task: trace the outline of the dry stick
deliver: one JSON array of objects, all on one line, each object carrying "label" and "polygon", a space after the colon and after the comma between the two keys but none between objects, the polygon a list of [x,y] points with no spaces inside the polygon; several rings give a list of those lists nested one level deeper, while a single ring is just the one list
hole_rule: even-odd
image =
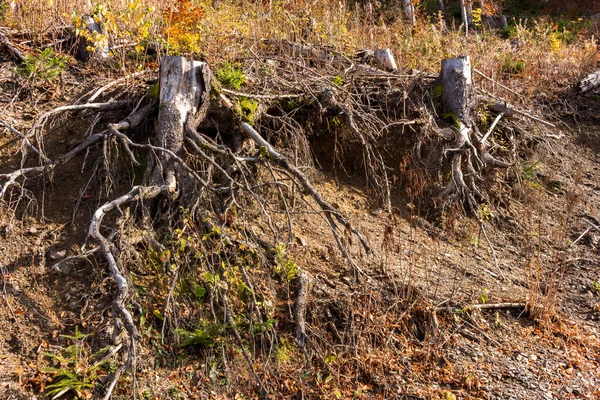
[{"label": "dry stick", "polygon": [[12,54],[22,63],[25,59],[25,55],[13,45],[10,41],[4,34],[0,33],[0,43],[3,43]]},{"label": "dry stick", "polygon": [[280,99],[299,98],[305,96],[304,94],[282,94],[266,95],[254,94],[244,93],[226,89],[221,87],[220,91],[225,93],[239,97],[242,97],[258,99],[263,99],[267,100]]},{"label": "dry stick", "polygon": [[593,227],[588,227],[580,236],[569,245],[569,247],[571,247],[581,240]]},{"label": "dry stick", "polygon": [[496,118],[493,122],[489,129],[484,136],[481,141],[482,144],[486,144],[485,143],[487,139],[491,134],[493,130],[504,114],[502,111]]},{"label": "dry stick", "polygon": [[1,124],[13,133],[18,136],[22,138],[24,143],[33,151],[41,157],[45,162],[50,161],[45,155],[41,154],[41,152],[27,139],[25,135],[16,129],[5,121],[1,119],[0,120],[0,124]]},{"label": "dry stick", "polygon": [[479,219],[480,226],[486,240],[486,241],[492,252],[493,257],[496,269],[497,269],[501,276],[504,281],[506,281],[507,280],[502,271],[502,270],[499,265],[498,262],[495,250],[488,236],[482,221],[480,220]]},{"label": "dry stick", "polygon": [[502,88],[522,98],[522,100],[526,98],[521,94],[513,90],[508,87],[503,85],[491,78],[485,75],[485,74],[478,70],[474,68],[472,68],[473,73],[474,72],[485,79],[492,82]]},{"label": "dry stick", "polygon": [[600,227],[596,225],[592,222],[585,218],[583,218],[583,221],[590,225],[591,227],[600,232]]},{"label": "dry stick", "polygon": [[91,103],[99,97],[102,93],[108,89],[121,83],[122,82],[150,72],[155,72],[158,70],[143,70],[123,77],[115,80],[110,81],[108,84],[97,89],[94,93],[85,103]]},{"label": "dry stick", "polygon": [[[240,127],[245,133],[249,137],[256,142],[259,147],[264,147],[270,154],[275,162],[280,166],[289,171],[296,177],[302,186],[313,198],[325,213],[328,222],[331,228],[338,247],[350,264],[361,274],[366,275],[354,260],[342,242],[338,231],[338,227],[333,218],[334,217],[339,223],[345,227],[350,227],[353,234],[357,236],[367,254],[373,252],[364,238],[356,229],[351,226],[350,222],[327,202],[323,198],[310,182],[304,173],[297,168],[290,164],[288,160],[281,154],[269,143],[253,128],[247,122],[239,121]],[[226,107],[233,111],[233,105],[229,99],[220,93],[220,97]]]},{"label": "dry stick", "polygon": [[460,308],[460,309],[464,308],[468,310],[497,310],[509,308],[525,308],[527,304],[523,303],[492,303],[488,304],[474,304],[463,307],[436,307],[435,311],[452,311],[453,309]]},{"label": "dry stick", "polygon": [[501,106],[505,115],[513,112],[531,119],[535,121],[539,122],[550,127],[556,128],[556,125],[544,120],[534,116],[528,112],[520,110],[516,108],[503,99],[499,99],[491,93],[481,88],[477,88],[476,90],[493,99],[501,103]]}]

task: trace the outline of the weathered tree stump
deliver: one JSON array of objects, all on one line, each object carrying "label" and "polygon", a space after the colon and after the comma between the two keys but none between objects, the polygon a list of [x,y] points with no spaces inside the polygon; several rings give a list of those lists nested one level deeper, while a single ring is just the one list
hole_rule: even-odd
[{"label": "weathered tree stump", "polygon": [[[160,66],[160,77],[159,110],[156,137],[156,145],[166,149],[178,156],[182,153],[185,133],[188,128],[195,130],[206,114],[208,106],[208,97],[210,89],[210,71],[206,63],[187,59],[179,56],[168,56],[162,58]],[[155,166],[152,177],[152,184],[161,185],[165,184],[169,187],[169,191],[176,197],[177,183],[176,169],[171,156],[164,152],[161,156],[161,163]]]},{"label": "weathered tree stump", "polygon": [[508,25],[506,16],[502,15],[482,15],[482,22],[484,26],[492,30],[501,30],[506,29]]},{"label": "weathered tree stump", "polygon": [[[452,179],[441,194],[442,198],[449,199],[459,198],[465,201],[470,209],[474,211],[477,201],[476,196],[480,199],[486,198],[476,185],[477,180],[482,180],[481,171],[487,167],[509,167],[509,163],[497,160],[489,154],[486,142],[487,137],[481,137],[472,116],[477,107],[477,98],[473,84],[471,66],[469,55],[461,57],[443,60],[440,75],[437,82],[443,89],[441,99],[443,111],[455,120],[456,130],[453,143],[445,152],[452,155],[451,161],[452,169]],[[467,175],[462,172],[466,169]]]}]

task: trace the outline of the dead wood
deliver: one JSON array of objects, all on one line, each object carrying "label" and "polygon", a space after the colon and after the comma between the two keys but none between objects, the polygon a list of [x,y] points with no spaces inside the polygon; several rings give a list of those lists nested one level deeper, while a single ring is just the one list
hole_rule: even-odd
[{"label": "dead wood", "polygon": [[[472,115],[477,106],[477,98],[472,80],[470,58],[467,56],[444,60],[438,82],[443,88],[441,99],[442,108],[456,118],[457,130],[454,142],[445,152],[451,155],[451,165],[452,179],[441,194],[442,198],[451,201],[456,198],[462,199],[471,211],[475,211],[475,205],[486,196],[478,187],[477,181],[482,179],[481,172],[483,168],[507,167],[511,164],[495,159],[489,152],[489,146],[485,143],[489,134],[482,138],[479,134]],[[468,171],[467,176],[462,170]]]},{"label": "dead wood", "polygon": [[4,34],[0,33],[0,43],[4,45],[9,51],[19,62],[23,62],[25,60],[25,56],[19,49],[14,46],[11,42]]},{"label": "dead wood", "polygon": [[175,196],[177,179],[171,153],[179,157],[182,152],[184,140],[184,128],[189,125],[193,130],[204,117],[208,104],[206,96],[209,90],[210,80],[208,68],[205,63],[186,59],[182,57],[171,56],[162,58],[160,69],[160,93],[158,122],[156,138],[158,147],[168,150],[170,152],[164,152],[161,158],[162,164],[156,166],[152,175],[152,181],[155,185],[165,181],[166,186],[172,189],[171,193]]},{"label": "dead wood", "polygon": [[581,80],[576,84],[576,90],[581,93],[586,93],[600,86],[600,69],[589,74]]},{"label": "dead wood", "polygon": [[301,348],[305,347],[306,333],[306,322],[305,318],[308,292],[308,287],[310,282],[310,278],[306,272],[302,272],[298,280],[298,285],[295,311],[296,327],[296,341]]}]

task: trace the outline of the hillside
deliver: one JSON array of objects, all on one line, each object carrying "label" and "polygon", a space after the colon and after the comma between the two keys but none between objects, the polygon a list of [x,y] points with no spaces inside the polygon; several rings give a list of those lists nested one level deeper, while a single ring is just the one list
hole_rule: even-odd
[{"label": "hillside", "polygon": [[600,83],[598,56],[599,12],[597,2],[509,1],[473,2],[473,12],[463,17],[459,1],[189,1],[108,1],[85,5],[67,0],[40,1],[0,1],[0,271],[2,275],[0,318],[0,398],[5,399],[507,399],[594,399],[600,397]]}]

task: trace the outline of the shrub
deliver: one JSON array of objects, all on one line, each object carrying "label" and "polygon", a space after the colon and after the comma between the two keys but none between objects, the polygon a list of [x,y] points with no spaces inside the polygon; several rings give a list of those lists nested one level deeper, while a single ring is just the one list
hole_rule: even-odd
[{"label": "shrub", "polygon": [[240,89],[242,84],[246,83],[246,78],[242,70],[240,69],[238,64],[232,63],[226,63],[223,67],[219,69],[217,75],[219,80],[224,86],[232,88],[236,90]]},{"label": "shrub", "polygon": [[18,67],[17,71],[20,76],[28,80],[50,82],[56,80],[63,72],[68,62],[68,56],[57,55],[50,47],[34,55],[26,56],[22,64]]}]

